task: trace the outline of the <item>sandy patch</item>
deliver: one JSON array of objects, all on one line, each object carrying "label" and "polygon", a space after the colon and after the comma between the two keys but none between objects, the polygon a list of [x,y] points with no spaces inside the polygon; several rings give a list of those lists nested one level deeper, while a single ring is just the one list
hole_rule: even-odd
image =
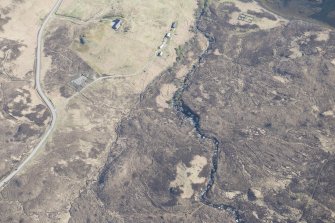
[{"label": "sandy patch", "polygon": [[203,35],[199,35],[197,39],[200,46],[200,47],[203,51],[207,49],[209,44],[207,38]]},{"label": "sandy patch", "polygon": [[229,199],[233,199],[237,196],[241,194],[243,192],[237,191],[226,191],[228,192],[224,192],[226,198],[227,197]]},{"label": "sandy patch", "polygon": [[335,105],[332,109],[322,112],[322,115],[326,117],[333,117],[334,119],[335,115]]},{"label": "sandy patch", "polygon": [[184,65],[177,71],[176,76],[176,78],[180,79],[186,76],[189,71],[188,67],[189,69],[189,67],[185,65]]},{"label": "sandy patch", "polygon": [[329,110],[324,112],[321,114],[327,117],[332,116],[330,117],[334,117],[334,111],[333,110]]},{"label": "sandy patch", "polygon": [[273,75],[273,79],[276,81],[280,82],[284,84],[288,83],[290,81],[288,79],[280,76],[275,75],[274,77]]},{"label": "sandy patch", "polygon": [[316,117],[318,117],[320,112],[319,108],[317,107],[319,106],[313,105],[311,109],[311,113]]},{"label": "sandy patch", "polygon": [[317,36],[316,40],[319,41],[328,41],[330,37],[330,32],[329,30],[325,30],[327,31],[320,32],[316,34]]},{"label": "sandy patch", "polygon": [[192,184],[201,184],[205,182],[207,178],[203,177],[199,177],[199,175],[202,170],[206,165],[207,164],[207,160],[206,158],[202,156],[196,155],[191,162],[191,167],[187,167],[184,163],[179,163],[177,166],[177,175],[175,180],[170,183],[171,188],[172,187],[178,187],[182,190],[181,198],[186,199],[190,198],[194,195],[194,191],[192,187]]},{"label": "sandy patch", "polygon": [[258,219],[259,219],[259,218],[258,214],[254,211],[252,213],[255,218]]},{"label": "sandy patch", "polygon": [[[266,185],[267,188],[272,188],[274,190],[278,191],[283,189],[289,184],[291,180],[287,179],[285,179],[279,180],[273,177],[268,177],[270,178],[265,179],[263,185]],[[256,198],[257,196],[256,192],[255,192]]]},{"label": "sandy patch", "polygon": [[243,80],[239,78],[237,80],[237,85],[239,89],[243,90],[243,89],[245,85]]},{"label": "sandy patch", "polygon": [[302,53],[300,50],[299,46],[296,44],[294,44],[290,49],[291,53],[292,53],[289,57],[289,58],[294,59],[301,57],[302,57],[303,54]]},{"label": "sandy patch", "polygon": [[[177,87],[173,84],[163,84],[163,85],[160,90],[160,94],[156,97],[156,102],[159,108],[169,108],[169,106],[168,101],[172,98],[174,93],[177,91]],[[161,111],[163,111],[162,109]]]},{"label": "sandy patch", "polygon": [[257,199],[263,199],[264,198],[262,192],[261,193],[261,188],[251,188],[254,194]]},{"label": "sandy patch", "polygon": [[219,49],[215,49],[213,53],[215,55],[220,56],[224,54],[220,53]]}]

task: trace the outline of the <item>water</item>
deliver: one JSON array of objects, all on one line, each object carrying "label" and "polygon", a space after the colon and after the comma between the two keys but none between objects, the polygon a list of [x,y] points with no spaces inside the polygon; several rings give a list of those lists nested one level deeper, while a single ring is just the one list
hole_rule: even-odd
[{"label": "water", "polygon": [[335,0],[313,0],[315,1],[309,0],[258,0],[266,6],[282,15],[290,17],[296,17],[304,19],[311,19],[316,20],[325,24],[335,27]]},{"label": "water", "polygon": [[335,1],[333,0],[324,0],[321,6],[321,8],[320,12],[317,13],[312,15],[311,18],[313,18],[328,24],[334,27],[335,27]]},{"label": "water", "polygon": [[[213,144],[211,167],[210,173],[205,187],[200,193],[200,201],[204,204],[213,208],[220,210],[224,210],[229,212],[235,217],[235,221],[239,223],[243,223],[244,222],[241,217],[239,213],[238,209],[231,205],[220,203],[214,203],[209,200],[207,196],[210,191],[214,185],[218,167],[219,151],[219,140],[215,137],[205,133],[201,128],[200,123],[200,116],[193,111],[179,96],[180,92],[176,93],[173,99],[173,103],[175,110],[181,113],[190,120],[194,127],[199,137],[203,140],[211,140]],[[180,89],[180,91],[185,91],[185,86]]]},{"label": "water", "polygon": [[[183,114],[183,116],[190,120],[198,135],[202,140],[211,140],[213,147],[212,151],[211,168],[205,188],[201,191],[199,196],[202,203],[210,207],[220,210],[224,210],[230,212],[235,218],[235,222],[240,223],[246,223],[242,218],[238,209],[231,205],[220,203],[214,203],[208,199],[208,194],[211,190],[215,182],[218,167],[219,151],[220,142],[216,137],[204,132],[201,128],[200,123],[200,116],[191,109],[182,99],[182,95],[189,85],[190,84],[189,79],[194,72],[197,68],[196,66],[193,66],[192,70],[188,73],[185,79],[183,84],[177,91],[174,95],[172,100],[174,109],[179,113]],[[199,63],[212,47],[212,44],[215,43],[215,38],[202,32],[198,27],[198,23],[196,27],[198,31],[203,33],[207,39],[208,43],[209,43],[207,48],[199,58]],[[198,19],[198,21],[204,16],[205,16],[205,12],[209,5],[208,0],[205,0],[203,8]]]}]

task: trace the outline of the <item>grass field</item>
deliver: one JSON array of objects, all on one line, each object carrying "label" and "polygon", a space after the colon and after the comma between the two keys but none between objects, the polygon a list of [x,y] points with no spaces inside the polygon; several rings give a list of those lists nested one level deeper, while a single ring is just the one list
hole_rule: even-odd
[{"label": "grass field", "polygon": [[61,7],[59,9],[57,13],[58,14],[62,15],[76,18],[85,21],[93,17],[97,14],[103,12],[105,8],[106,8],[110,5],[111,1],[109,0],[64,0]]},{"label": "grass field", "polygon": [[[177,29],[172,38],[179,41],[170,41],[169,47],[176,47],[187,40],[186,35],[189,35],[189,27],[193,24],[195,11],[197,2],[193,0],[177,1],[162,1],[158,0],[146,1],[134,0],[130,1],[122,0],[114,0],[108,1],[102,0],[90,1],[89,5],[99,5],[99,7],[89,7],[87,1],[65,1],[64,4],[58,14],[66,15],[70,17],[75,17],[84,20],[96,14],[99,14],[89,21],[81,28],[81,32],[75,39],[72,45],[72,49],[93,68],[99,73],[104,74],[131,74],[143,70],[149,62],[156,58],[155,54],[157,47],[161,45],[164,35],[169,32],[172,22],[177,21],[178,25]],[[120,29],[116,31],[111,28],[111,20],[116,17],[120,17],[124,20]],[[84,45],[80,44],[79,39],[80,34],[86,36],[86,42]],[[98,9],[101,5],[102,10]]]}]

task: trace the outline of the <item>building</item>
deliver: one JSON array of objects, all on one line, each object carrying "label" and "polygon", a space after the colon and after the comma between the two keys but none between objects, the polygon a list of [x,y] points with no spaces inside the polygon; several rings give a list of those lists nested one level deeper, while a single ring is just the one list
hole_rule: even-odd
[{"label": "building", "polygon": [[112,21],[111,26],[114,30],[118,30],[122,24],[123,21],[120,19],[116,19]]},{"label": "building", "polygon": [[161,51],[160,50],[157,54],[157,56],[161,57],[162,55],[163,57],[163,52]]},{"label": "building", "polygon": [[177,23],[175,22],[173,22],[171,26],[171,29],[175,29],[177,27]]},{"label": "building", "polygon": [[163,49],[164,48],[166,43],[164,41],[159,47],[159,49]]},{"label": "building", "polygon": [[170,37],[171,39],[171,33],[169,32],[170,33],[166,33],[165,38],[169,39]]}]

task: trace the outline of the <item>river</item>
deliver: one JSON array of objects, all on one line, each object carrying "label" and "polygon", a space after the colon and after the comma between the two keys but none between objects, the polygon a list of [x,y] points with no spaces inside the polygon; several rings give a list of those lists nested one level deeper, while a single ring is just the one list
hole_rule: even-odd
[{"label": "river", "polygon": [[[191,71],[187,75],[181,87],[177,91],[174,95],[172,102],[174,108],[176,112],[181,113],[185,117],[190,120],[195,129],[198,136],[201,140],[209,140],[213,143],[213,148],[208,149],[212,153],[210,173],[209,173],[206,185],[201,191],[199,195],[200,200],[203,204],[208,206],[219,210],[223,210],[227,211],[233,215],[236,223],[245,223],[240,214],[240,211],[235,207],[231,205],[222,203],[214,203],[208,198],[208,194],[212,188],[215,182],[218,166],[220,143],[218,139],[214,136],[204,132],[201,128],[200,121],[200,116],[193,111],[184,101],[181,96],[190,84],[189,79],[196,70],[197,66],[195,65]],[[208,1],[205,1],[203,9],[201,11],[197,24],[197,30],[206,36],[208,42],[208,46],[206,50],[199,57],[199,63],[207,55],[209,50],[212,48],[212,44],[215,43],[215,39],[212,36],[202,32],[198,27],[199,22],[205,14],[206,7],[208,7]]]}]

